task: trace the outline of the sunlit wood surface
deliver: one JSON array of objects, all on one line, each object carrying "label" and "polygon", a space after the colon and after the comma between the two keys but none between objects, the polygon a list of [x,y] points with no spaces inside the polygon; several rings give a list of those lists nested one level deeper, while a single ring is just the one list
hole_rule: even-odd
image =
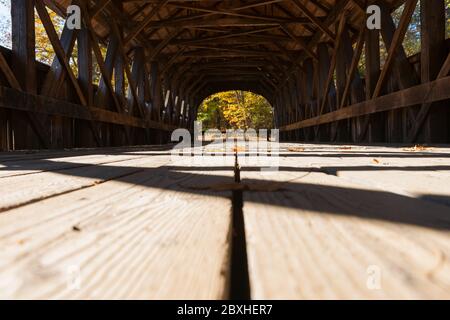
[{"label": "sunlit wood surface", "polygon": [[[234,158],[212,157],[202,162],[173,160],[168,148],[145,148],[77,150],[64,152],[10,153],[0,155],[0,298],[163,299],[229,299],[233,278],[231,274],[231,258],[233,192],[242,192],[244,201],[242,209],[245,231],[250,297],[256,299],[379,299],[450,298],[450,148],[441,148],[287,144],[281,144],[278,162],[272,159],[270,163],[278,166],[278,171],[261,169],[253,150],[238,149],[241,183],[234,183]],[[210,144],[203,149],[216,154],[222,151]]]}]

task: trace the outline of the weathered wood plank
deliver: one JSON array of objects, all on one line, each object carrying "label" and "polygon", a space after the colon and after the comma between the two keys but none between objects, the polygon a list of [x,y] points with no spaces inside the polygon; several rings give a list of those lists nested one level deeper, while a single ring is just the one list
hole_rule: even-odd
[{"label": "weathered wood plank", "polygon": [[[448,298],[450,290],[449,263],[442,257],[450,253],[450,241],[448,207],[409,196],[392,193],[382,185],[372,183],[362,184],[321,172],[316,170],[324,156],[316,154],[314,149],[307,148],[299,158],[291,151],[291,156],[280,159],[280,171],[273,173],[243,170],[241,174],[244,183],[249,185],[249,191],[244,192],[244,204],[243,211],[246,229],[248,260],[252,299],[375,299]],[[337,149],[329,167],[339,159],[345,151]],[[308,157],[308,152],[315,156]],[[350,167],[350,160],[345,164]]]},{"label": "weathered wood plank", "polygon": [[5,162],[38,159],[53,159],[59,157],[68,157],[72,156],[74,157],[78,156],[79,157],[87,155],[99,155],[122,154],[131,154],[138,153],[142,151],[151,152],[166,152],[173,148],[174,144],[164,144],[166,145],[134,146],[125,147],[91,148],[76,148],[60,150],[31,150],[8,152],[0,152],[0,161]]},{"label": "weathered wood plank", "polygon": [[98,158],[69,162],[63,160],[56,164],[46,161],[36,161],[32,164],[28,164],[31,168],[35,168],[41,170],[47,165],[50,167],[46,170],[39,173],[31,174],[21,174],[15,173],[15,175],[6,177],[1,177],[2,186],[1,190],[3,194],[0,204],[0,212],[26,204],[35,202],[47,198],[96,185],[114,179],[120,178],[141,171],[145,168],[156,168],[169,162],[170,157],[166,156],[136,156],[132,157],[128,156],[110,156],[109,160]]},{"label": "weathered wood plank", "polygon": [[5,212],[0,217],[0,297],[5,298],[73,298],[90,299],[94,298],[161,299],[215,299],[226,298],[228,294],[228,276],[231,203],[228,192],[211,192],[195,188],[195,186],[217,184],[232,181],[231,170],[219,171],[207,174],[192,170],[166,166],[157,170],[151,169],[115,180]]}]

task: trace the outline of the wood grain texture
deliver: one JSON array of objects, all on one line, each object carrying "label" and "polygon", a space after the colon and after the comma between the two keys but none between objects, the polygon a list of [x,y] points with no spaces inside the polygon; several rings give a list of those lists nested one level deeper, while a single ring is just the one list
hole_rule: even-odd
[{"label": "wood grain texture", "polygon": [[[224,299],[228,293],[228,276],[231,203],[229,192],[210,192],[205,189],[198,190],[192,186],[208,186],[232,181],[232,170],[213,172],[214,175],[189,169],[185,167],[165,165],[157,169],[149,168],[159,160],[149,157],[147,161],[139,165],[135,161],[123,162],[144,169],[139,172],[4,212],[0,216],[0,294],[1,298],[135,299]],[[79,289],[72,287],[80,279]]]},{"label": "wood grain texture", "polygon": [[91,165],[99,165],[134,159],[135,158],[158,155],[170,155],[167,149],[159,148],[149,148],[144,150],[141,148],[106,148],[102,149],[88,149],[73,151],[33,152],[26,154],[16,153],[0,155],[0,178],[39,173],[47,171],[55,171]]},{"label": "wood grain texture", "polygon": [[[281,144],[278,171],[259,171],[275,162],[240,156],[242,186],[234,184],[233,170],[234,158],[209,157],[202,160],[185,159],[176,161],[161,150],[131,150],[105,155],[109,162],[98,165],[98,154],[40,154],[21,154],[3,158],[3,164],[32,167],[52,160],[54,165],[32,173],[1,178],[2,197],[0,203],[4,210],[0,215],[0,298],[103,299],[227,299],[232,281],[230,270],[232,190],[242,190],[244,197],[243,211],[251,295],[255,299],[450,299],[450,203],[450,191],[446,183],[450,173],[450,149],[445,147],[425,148],[296,144]],[[203,148],[210,153],[220,152],[215,145]],[[73,163],[85,163],[83,167],[73,167]]]},{"label": "wood grain texture", "polygon": [[[406,195],[390,192],[385,180],[376,178],[385,176],[381,170],[369,177],[359,176],[366,184],[320,172],[320,166],[329,167],[340,164],[344,173],[348,174],[345,167],[351,168],[354,160],[345,161],[345,153],[358,153],[358,147],[344,151],[335,146],[333,158],[332,146],[318,146],[316,150],[312,147],[296,145],[305,148],[303,152],[280,152],[286,157],[280,158],[280,173],[264,173],[244,168],[241,174],[244,184],[257,185],[244,194],[244,211],[252,298],[259,299],[409,299],[450,298],[450,264],[448,258],[450,251],[450,222],[449,207],[414,197],[413,193]],[[437,180],[428,177],[428,172],[419,171],[415,177],[436,184],[434,191],[438,188]],[[408,180],[403,180],[409,172],[401,176],[396,176],[389,182],[399,181],[399,187],[406,187]],[[380,276],[379,289],[374,289],[371,276],[378,271]],[[376,153],[377,149],[359,151],[367,154],[367,158]],[[316,152],[323,153],[314,159],[307,156]],[[448,188],[440,191],[449,196]],[[448,158],[438,159],[448,163]],[[420,181],[413,188],[418,188]]]},{"label": "wood grain texture", "polygon": [[63,163],[67,165],[63,170],[42,172],[38,174],[28,174],[3,178],[1,190],[3,194],[2,200],[0,204],[0,212],[12,208],[62,194],[100,184],[113,179],[118,179],[143,170],[146,168],[156,168],[169,162],[166,156],[159,157],[155,156],[150,159],[147,157],[140,157],[130,158],[129,156],[124,160],[120,160],[121,157],[116,157],[115,161],[103,162],[96,164],[77,165],[77,163],[73,164],[73,168],[66,168],[71,164]]}]

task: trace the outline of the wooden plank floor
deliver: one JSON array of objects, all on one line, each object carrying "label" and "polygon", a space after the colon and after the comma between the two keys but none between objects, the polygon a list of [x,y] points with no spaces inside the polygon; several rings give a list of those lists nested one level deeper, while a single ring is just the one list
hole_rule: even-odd
[{"label": "wooden plank floor", "polygon": [[[227,183],[233,181],[231,169],[209,175],[207,169],[203,172],[177,170],[169,165],[170,156],[139,152],[134,157],[118,155],[109,162],[85,161],[73,157],[67,161],[75,163],[91,163],[81,168],[60,170],[60,163],[56,164],[55,170],[45,163],[46,171],[21,176],[5,177],[2,187],[8,195],[5,200],[6,206],[16,205],[15,209],[5,210],[0,215],[0,298],[77,298],[194,299],[218,299],[227,297],[228,289],[229,247],[231,203],[226,192],[219,194],[193,188],[197,185]],[[34,170],[42,163],[42,159],[29,162],[22,168]]]},{"label": "wooden plank floor", "polygon": [[[450,148],[423,148],[281,144],[278,171],[261,171],[261,164],[255,156],[240,159],[241,184],[234,184],[234,158],[212,157],[199,163],[191,161],[172,161],[168,148],[142,148],[6,154],[0,154],[0,298],[139,299],[230,299],[230,290],[236,280],[231,270],[242,268],[248,275],[250,290],[249,299],[373,299],[450,298]],[[234,228],[233,209],[244,217],[245,242],[241,244],[246,251],[247,264],[232,258]],[[243,193],[243,208],[236,208],[235,190]],[[207,146],[204,150],[218,152],[214,146]]]},{"label": "wooden plank floor", "polygon": [[244,194],[244,215],[246,228],[249,269],[252,297],[258,299],[409,299],[450,298],[450,202],[450,149],[431,149],[418,152],[400,148],[323,146],[286,144],[281,148],[280,171],[272,173],[253,171],[251,166],[244,168],[241,177],[251,191]]}]

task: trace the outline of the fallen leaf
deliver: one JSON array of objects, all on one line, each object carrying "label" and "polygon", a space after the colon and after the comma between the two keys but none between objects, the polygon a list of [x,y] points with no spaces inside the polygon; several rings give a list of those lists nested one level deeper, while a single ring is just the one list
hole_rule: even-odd
[{"label": "fallen leaf", "polygon": [[299,147],[290,147],[289,146],[288,151],[295,152],[301,152],[305,151],[305,148]]},{"label": "fallen leaf", "polygon": [[379,164],[381,162],[379,160],[375,159],[371,160],[376,164]]},{"label": "fallen leaf", "polygon": [[236,148],[236,146],[232,148],[232,152],[245,152],[246,148],[245,150],[245,147],[241,147],[237,146]]},{"label": "fallen leaf", "polygon": [[422,145],[415,145],[414,147],[406,148],[402,149],[405,151],[414,152],[430,150],[432,149],[431,147],[427,147]]},{"label": "fallen leaf", "polygon": [[338,148],[340,149],[338,150],[350,150],[353,148],[350,146],[343,146]]}]

